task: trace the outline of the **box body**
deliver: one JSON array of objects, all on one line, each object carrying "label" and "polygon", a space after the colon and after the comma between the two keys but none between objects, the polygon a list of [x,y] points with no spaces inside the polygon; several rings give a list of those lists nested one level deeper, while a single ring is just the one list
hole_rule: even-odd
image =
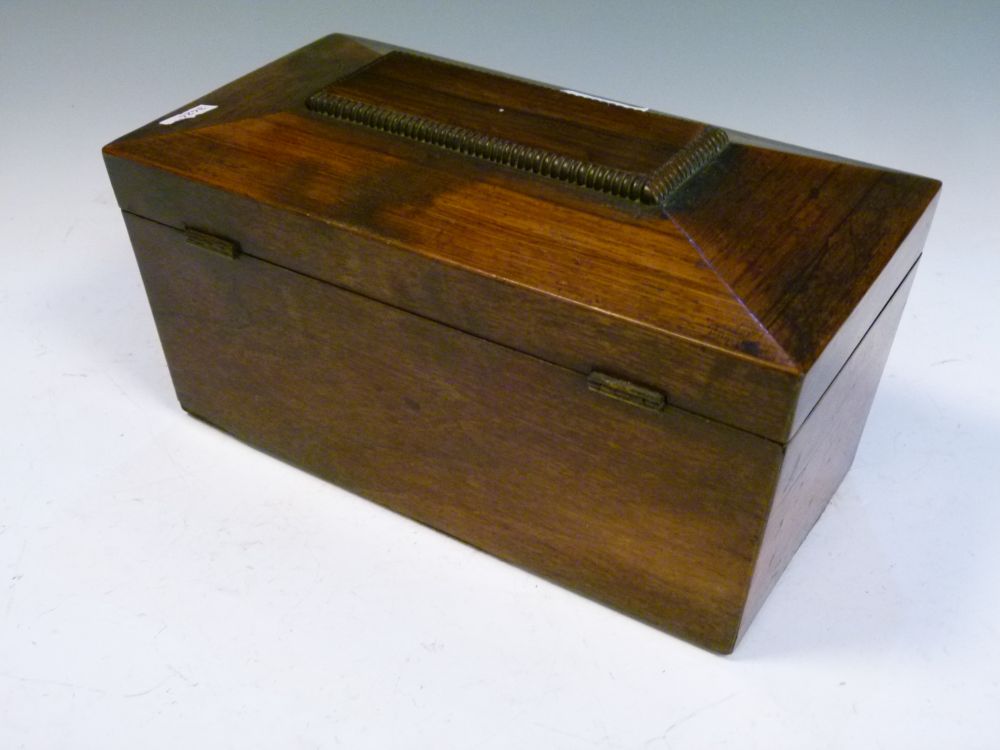
[{"label": "box body", "polygon": [[106,147],[105,154],[181,404],[188,411],[264,450],[470,544],[712,650],[729,652],[850,466],[919,257],[939,185],[933,181],[823,158],[702,125],[610,104],[336,35],[320,41],[193,103],[215,106],[185,119],[152,123]]}]

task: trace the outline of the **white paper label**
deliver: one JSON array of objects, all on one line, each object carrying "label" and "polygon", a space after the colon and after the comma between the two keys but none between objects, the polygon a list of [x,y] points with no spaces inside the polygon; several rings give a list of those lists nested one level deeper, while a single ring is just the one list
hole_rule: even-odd
[{"label": "white paper label", "polygon": [[159,122],[162,125],[170,125],[183,120],[191,119],[212,110],[216,109],[218,105],[200,104],[183,112],[171,116]]},{"label": "white paper label", "polygon": [[644,112],[648,111],[649,107],[642,107],[585,93],[573,90],[566,89],[562,89],[561,92],[571,95],[599,102],[610,105],[632,110]]}]

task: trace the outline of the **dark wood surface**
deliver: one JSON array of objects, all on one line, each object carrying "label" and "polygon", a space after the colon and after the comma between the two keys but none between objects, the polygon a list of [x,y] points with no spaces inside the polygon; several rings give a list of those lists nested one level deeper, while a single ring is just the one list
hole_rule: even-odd
[{"label": "dark wood surface", "polygon": [[915,271],[911,272],[794,440],[786,447],[677,409],[651,412],[593,393],[580,374],[462,333],[249,256],[232,259],[189,244],[181,232],[126,213],[126,219],[178,395],[184,408],[251,444],[497,556],[710,649],[725,653],[731,651],[849,468]]},{"label": "dark wood surface", "polygon": [[245,255],[233,260],[186,243],[182,233],[131,215],[125,216],[181,405],[189,411],[249,443],[495,555],[711,649],[729,652],[735,642],[751,565],[783,452],[775,443],[679,410],[650,412],[592,392],[580,374],[476,338]]},{"label": "dark wood surface", "polygon": [[[392,51],[387,45],[334,35],[198,100],[219,108],[173,127],[151,123],[105,147],[105,160],[126,219],[180,401],[186,409],[258,447],[453,536],[710,649],[729,652],[850,466],[933,213],[938,182],[740,137],[658,205],[644,205],[310,111],[304,102],[321,89],[531,145],[636,170],[684,156],[705,125],[573,97],[550,88]],[[665,409],[649,411],[588,390],[586,377],[595,370],[666,396]],[[211,235],[232,240],[242,251],[236,259],[212,252]],[[200,248],[185,242],[185,229],[207,233]]]},{"label": "dark wood surface", "polygon": [[916,271],[914,266],[893,295],[838,376],[786,449],[776,492],[756,561],[740,633],[744,633],[794,554],[822,513],[852,464]]},{"label": "dark wood surface", "polygon": [[626,109],[541,86],[404,52],[393,52],[324,88],[325,92],[410,113],[616,168],[639,172],[652,172],[701,134],[704,124],[652,112]]},{"label": "dark wood surface", "polygon": [[935,206],[939,183],[916,176],[827,159],[734,144],[688,186],[671,206],[670,214],[797,365],[803,375],[802,391],[789,432],[794,434],[920,255]]},{"label": "dark wood surface", "polygon": [[[555,295],[543,294],[504,278],[489,277],[435,257],[409,251],[405,246],[366,236],[298,212],[291,212],[120,158],[107,159],[121,207],[179,229],[188,223],[236,239],[246,252],[472,334],[516,348],[586,375],[593,368],[628,376],[663,390],[675,406],[778,439],[786,428],[797,394],[798,378],[786,369],[763,367],[747,356],[731,356],[688,338],[662,335],[656,330]],[[286,167],[261,168],[260,179],[271,180],[288,175]],[[503,253],[503,247],[495,238],[490,245]]]},{"label": "dark wood surface", "polygon": [[[496,295],[516,300],[514,304],[463,306],[428,295],[383,299],[413,312],[563,364],[600,363],[663,389],[676,405],[781,442],[787,441],[828,385],[918,254],[920,242],[892,265],[893,251],[928,210],[939,185],[932,180],[737,143],[683,187],[664,211],[552,181],[308,112],[304,99],[331,84],[350,94],[417,108],[485,129],[486,107],[511,102],[519,119],[500,119],[495,125],[508,137],[570,148],[554,135],[561,107],[596,133],[584,151],[631,164],[648,164],[684,144],[701,124],[596,103],[512,79],[491,77],[488,91],[480,86],[483,74],[404,54],[379,58],[387,48],[334,35],[215,93],[220,109],[178,126],[148,126],[106,147],[112,172],[121,160],[144,166],[118,194],[122,207],[173,226],[174,174],[192,184],[251,201],[205,217],[225,231],[239,230],[248,204],[299,214],[366,248],[364,262],[401,279],[404,265],[425,261],[457,271],[455,289],[510,286]],[[271,247],[267,258],[357,291],[357,276],[337,274],[351,258],[308,258],[293,235]],[[870,298],[845,338],[809,379],[811,368],[868,293]],[[662,152],[640,138],[629,155],[625,137],[648,122],[658,123]],[[592,320],[582,336],[565,336],[567,319]],[[560,320],[551,330],[534,313],[540,304]],[[462,95],[446,99],[442,91],[451,85]],[[605,139],[609,145],[597,154],[594,144]],[[335,256],[339,248],[328,246],[320,253]],[[799,404],[800,390],[814,401]]]}]

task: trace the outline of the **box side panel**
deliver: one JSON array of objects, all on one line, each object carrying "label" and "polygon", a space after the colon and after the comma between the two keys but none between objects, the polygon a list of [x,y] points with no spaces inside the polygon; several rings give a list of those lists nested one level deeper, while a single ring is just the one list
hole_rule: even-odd
[{"label": "box side panel", "polygon": [[745,631],[796,551],[826,507],[851,465],[891,347],[916,270],[915,265],[899,286],[823,397],[786,449],[774,502],[770,512],[750,587],[741,633]]},{"label": "box side panel", "polygon": [[769,495],[777,476],[782,449],[774,443],[679,410],[649,411],[593,393],[579,374],[246,255],[234,260],[188,244],[177,230],[126,214],[126,220],[180,401],[186,409],[255,446],[508,561],[712,650],[729,651],[734,643]]},{"label": "box side panel", "polygon": [[811,412],[867,332],[875,319],[907,273],[912,269],[921,255],[938,201],[936,196],[922,216],[910,231],[881,272],[809,370],[805,376],[791,425],[792,436],[802,426]]},{"label": "box side panel", "polygon": [[[736,144],[692,179],[669,204],[669,214],[687,231],[713,266],[801,369],[808,373],[853,316],[846,340],[833,347],[840,361],[827,361],[821,371],[830,377],[818,386],[818,399],[913,264],[920,251],[920,241],[905,243],[907,237],[924,231],[941,183],[920,176]],[[913,231],[925,219],[924,226]]]}]

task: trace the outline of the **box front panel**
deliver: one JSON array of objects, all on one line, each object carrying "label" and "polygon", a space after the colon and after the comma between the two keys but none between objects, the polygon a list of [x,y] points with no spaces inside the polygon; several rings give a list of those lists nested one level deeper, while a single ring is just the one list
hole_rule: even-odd
[{"label": "box front panel", "polygon": [[554,581],[706,647],[727,652],[734,645],[756,550],[782,456],[778,444],[668,406],[664,411],[650,411],[591,391],[582,375],[249,256],[233,258],[188,243],[181,232],[126,213],[126,220],[179,398],[185,409],[251,444],[399,512]]}]

